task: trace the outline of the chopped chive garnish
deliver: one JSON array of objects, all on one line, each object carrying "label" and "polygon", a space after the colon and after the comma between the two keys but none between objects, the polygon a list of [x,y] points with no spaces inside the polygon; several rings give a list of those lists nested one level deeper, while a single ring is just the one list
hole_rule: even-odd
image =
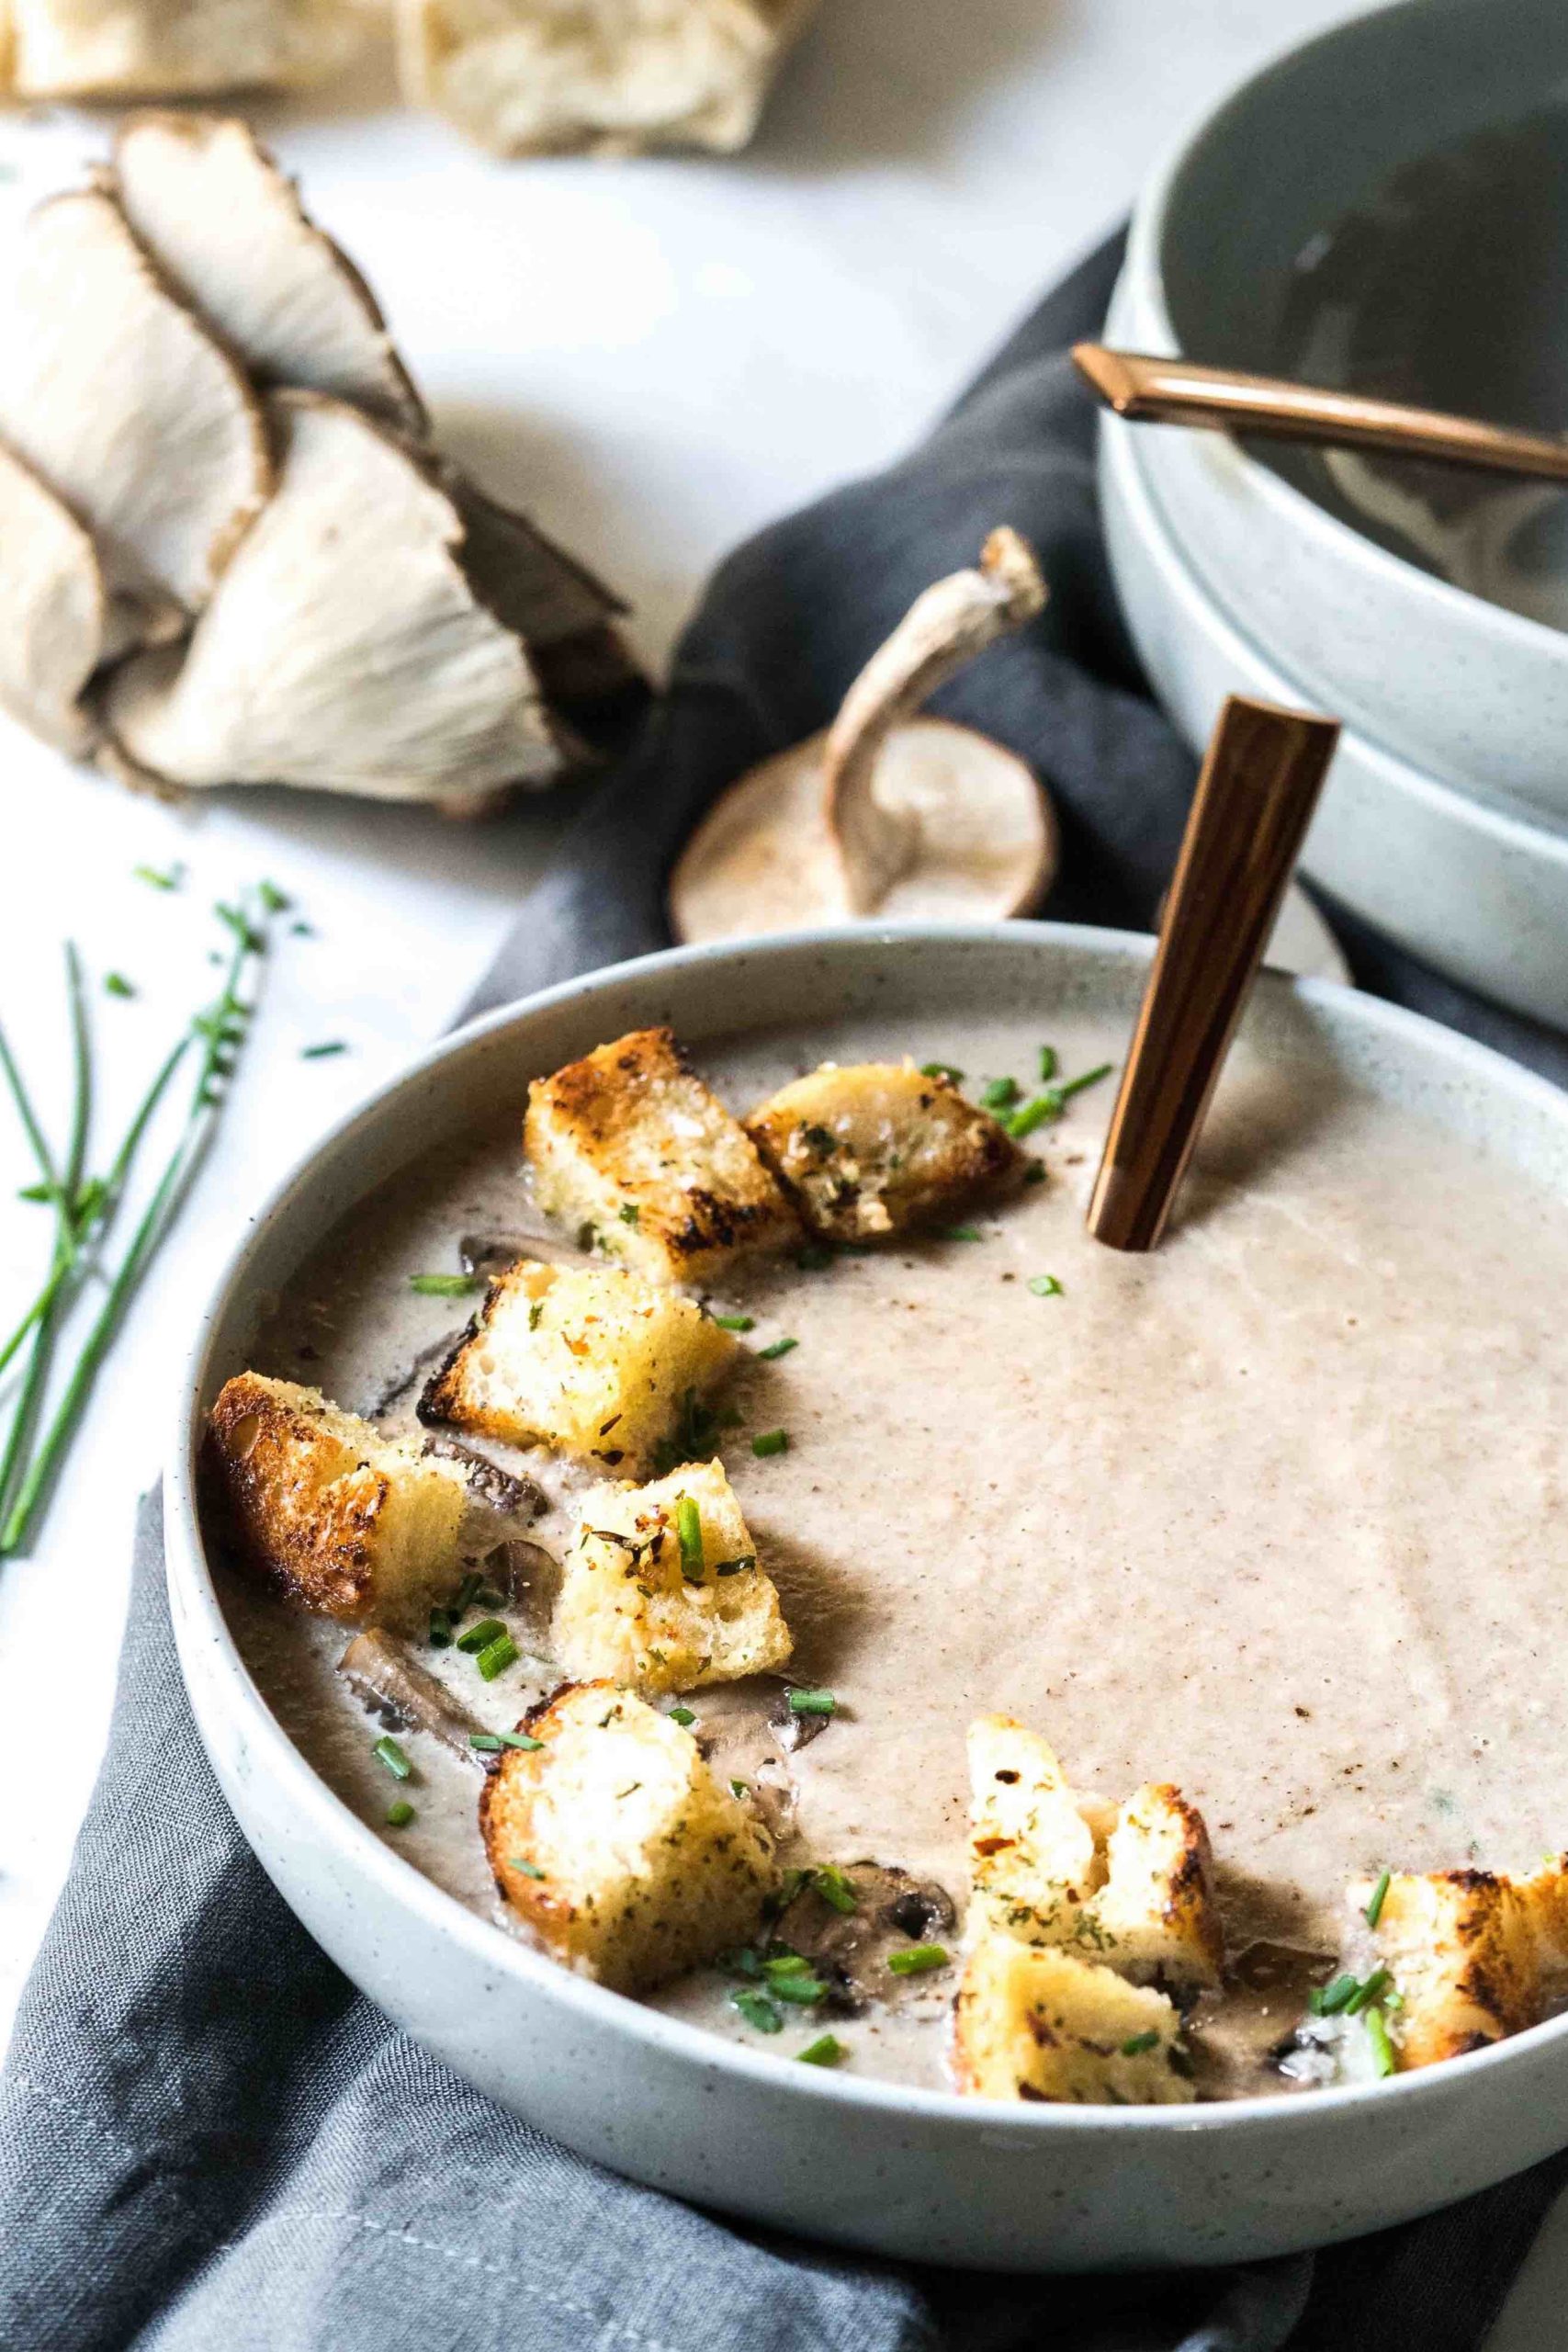
[{"label": "chopped chive garnish", "polygon": [[1363,1913],[1368,1928],[1376,1928],[1381,1916],[1391,1881],[1391,1871],[1384,1868],[1380,1876]]},{"label": "chopped chive garnish", "polygon": [[483,1579],[476,1573],[469,1573],[461,1582],[448,1606],[455,1622],[459,1620],[472,1603]]},{"label": "chopped chive garnish", "polygon": [[979,1242],[984,1238],[980,1229],[973,1225],[958,1225],[938,1228],[938,1238],[952,1242]]},{"label": "chopped chive garnish", "polygon": [[507,1629],[501,1620],[491,1616],[480,1620],[457,1637],[457,1645],[460,1651],[470,1654],[480,1652],[506,1634]]},{"label": "chopped chive garnish", "polygon": [[837,1702],[834,1692],[825,1689],[791,1688],[786,1694],[789,1711],[794,1714],[832,1716],[836,1711]]},{"label": "chopped chive garnish", "polygon": [[545,1881],[547,1874],[541,1868],[530,1860],[520,1856],[513,1856],[511,1860],[511,1866],[527,1878],[536,1881]]},{"label": "chopped chive garnish", "polygon": [[829,1987],[825,1981],[808,1973],[796,1973],[768,1978],[768,1990],[773,1998],[793,2006],[814,2007],[826,1996]]},{"label": "chopped chive garnish", "polygon": [[830,2067],[840,2064],[849,2053],[846,2046],[829,2031],[819,2036],[796,2053],[797,2062],[813,2065]]},{"label": "chopped chive garnish", "polygon": [[740,1333],[749,1332],[754,1329],[755,1317],[743,1314],[716,1315],[712,1318],[717,1327],[728,1331]]},{"label": "chopped chive garnish", "polygon": [[638,1225],[640,1216],[640,1207],[638,1204],[627,1202],[621,1204],[618,1214],[621,1222],[634,1227]]},{"label": "chopped chive garnish", "polygon": [[814,1871],[812,1882],[817,1891],[833,1910],[846,1916],[858,1909],[858,1897],[845,1872],[836,1865],[827,1865]]},{"label": "chopped chive garnish", "polygon": [[1392,1972],[1385,1966],[1380,1966],[1361,1984],[1346,2006],[1346,2014],[1355,2016],[1371,2007],[1392,1982]]},{"label": "chopped chive garnish", "polygon": [[729,1781],[730,1792],[737,1799],[744,1799],[750,1794],[750,1784],[737,1778],[731,1778]]},{"label": "chopped chive garnish", "polygon": [[762,1961],[761,1970],[766,1978],[810,1974],[810,1963],[803,1955],[791,1951],[784,1951]]},{"label": "chopped chive garnish", "polygon": [[693,1711],[683,1706],[677,1706],[669,1709],[669,1719],[682,1727],[688,1727],[695,1722],[696,1718]]},{"label": "chopped chive garnish", "polygon": [[1043,1297],[1064,1295],[1064,1287],[1057,1278],[1048,1273],[1031,1279],[1027,1286],[1032,1295]]},{"label": "chopped chive garnish", "polygon": [[962,1083],[965,1074],[963,1070],[950,1064],[940,1061],[929,1061],[919,1066],[921,1075],[944,1080],[955,1085]]},{"label": "chopped chive garnish", "polygon": [[982,1107],[994,1111],[1009,1109],[1019,1101],[1021,1091],[1017,1081],[1010,1076],[990,1080],[983,1089],[979,1098]]},{"label": "chopped chive garnish", "polygon": [[431,1646],[440,1648],[451,1646],[453,1639],[453,1626],[449,1612],[445,1609],[437,1607],[431,1610],[429,1623],[429,1642]]},{"label": "chopped chive garnish", "polygon": [[763,1458],[783,1454],[788,1451],[790,1441],[787,1433],[783,1428],[759,1434],[753,1438],[751,1447],[754,1456]]},{"label": "chopped chive garnish", "polygon": [[799,1344],[797,1340],[792,1337],[782,1337],[757,1351],[759,1361],[776,1361],[795,1350]]},{"label": "chopped chive garnish", "polygon": [[499,1735],[488,1733],[476,1733],[469,1736],[469,1746],[478,1752],[500,1754],[503,1744]]},{"label": "chopped chive garnish", "polygon": [[412,1823],[415,1817],[415,1808],[409,1801],[399,1799],[388,1807],[385,1818],[388,1826],[396,1828],[401,1828]]},{"label": "chopped chive garnish", "polygon": [[177,862],[166,870],[159,870],[149,865],[140,864],[132,868],[133,877],[161,891],[171,892],[176,890],[183,881],[185,871],[184,865]]},{"label": "chopped chive garnish", "polygon": [[1151,2029],[1124,2041],[1121,2046],[1121,2054],[1130,2057],[1143,2054],[1157,2047],[1160,2038],[1158,2030]]},{"label": "chopped chive garnish", "polygon": [[116,970],[105,974],[103,984],[106,993],[117,998],[125,999],[134,998],[136,991],[133,984],[122,974]]},{"label": "chopped chive garnish", "polygon": [[704,1550],[700,1510],[694,1498],[684,1494],[678,1500],[676,1510],[676,1530],[680,1551],[682,1577],[689,1582],[701,1582],[704,1569]]},{"label": "chopped chive garnish", "polygon": [[492,1611],[503,1606],[506,1597],[503,1593],[487,1587],[482,1587],[474,1594],[475,1605],[482,1610]]},{"label": "chopped chive garnish", "polygon": [[1005,1116],[1001,1123],[1009,1135],[1016,1140],[1023,1139],[1045,1123],[1057,1117],[1061,1110],[1061,1099],[1058,1092],[1052,1091],[1035,1094],[1020,1107]]},{"label": "chopped chive garnish", "polygon": [[1059,1101],[1065,1101],[1084,1090],[1100,1081],[1111,1073],[1114,1065],[1106,1062],[1070,1080],[1058,1083],[1055,1090]]},{"label": "chopped chive garnish", "polygon": [[32,1204],[49,1204],[56,1198],[56,1187],[41,1182],[36,1182],[19,1190],[17,1196],[20,1201]]},{"label": "chopped chive garnish", "polygon": [[346,1042],[342,1040],[328,1040],[313,1044],[301,1049],[300,1058],[310,1060],[337,1057],[349,1051]]},{"label": "chopped chive garnish", "polygon": [[476,1751],[497,1754],[507,1747],[532,1753],[540,1750],[545,1744],[533,1736],[520,1733],[478,1733],[470,1735],[469,1744]]},{"label": "chopped chive garnish", "polygon": [[488,1681],[492,1680],[519,1658],[521,1652],[509,1634],[504,1634],[477,1655],[475,1662],[481,1678]]},{"label": "chopped chive garnish", "polygon": [[1395,2071],[1395,2054],[1385,2019],[1380,2008],[1372,2007],[1365,2015],[1365,2028],[1372,2056],[1375,2075],[1380,2078],[1389,2076]]},{"label": "chopped chive garnish", "polygon": [[415,1293],[423,1295],[457,1297],[470,1295],[485,1287],[482,1278],[473,1274],[418,1273],[409,1276],[409,1287]]},{"label": "chopped chive garnish", "polygon": [[1337,2015],[1346,2009],[1359,1989],[1359,1979],[1348,1973],[1340,1973],[1320,1990],[1317,1996],[1316,2014],[1326,2016]]},{"label": "chopped chive garnish", "polygon": [[400,1743],[389,1735],[381,1737],[373,1746],[372,1754],[400,1781],[405,1781],[412,1778],[412,1765]]},{"label": "chopped chive garnish", "polygon": [[1055,1078],[1058,1069],[1058,1057],[1055,1049],[1051,1045],[1043,1045],[1040,1049],[1040,1058],[1039,1076],[1042,1082],[1047,1082]]},{"label": "chopped chive garnish", "polygon": [[720,1953],[715,1962],[715,1966],[726,1973],[735,1974],[752,1979],[760,1979],[761,1973],[761,1962],[760,1955],[752,1947],[743,1946]]},{"label": "chopped chive garnish", "polygon": [[887,1967],[896,1975],[912,1975],[929,1972],[948,1964],[949,1955],[945,1947],[932,1943],[919,1943],[891,1952],[887,1957]]},{"label": "chopped chive garnish", "polygon": [[290,926],[290,935],[299,937],[315,936],[312,925],[304,920],[296,920]]},{"label": "chopped chive garnish", "polygon": [[831,1266],[834,1261],[834,1252],[829,1246],[812,1243],[796,1254],[794,1261],[798,1271],[809,1272],[823,1271]]},{"label": "chopped chive garnish", "polygon": [[768,1995],[750,1987],[742,1987],[730,1992],[729,1998],[732,2006],[756,2030],[768,2034],[775,2034],[782,2030],[783,2018],[779,2010]]}]

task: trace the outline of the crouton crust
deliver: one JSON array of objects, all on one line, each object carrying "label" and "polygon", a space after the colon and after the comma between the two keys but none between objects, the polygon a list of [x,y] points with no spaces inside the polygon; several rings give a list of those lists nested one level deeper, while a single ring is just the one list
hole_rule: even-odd
[{"label": "crouton crust", "polygon": [[494,1281],[477,1316],[420,1396],[418,1417],[524,1446],[537,1443],[635,1475],[653,1468],[691,1405],[706,1397],[740,1358],[741,1349],[697,1304],[618,1267],[566,1268],[523,1259]]},{"label": "crouton crust", "polygon": [[[566,1555],[551,1633],[555,1654],[564,1670],[581,1679],[606,1679],[648,1693],[672,1693],[776,1669],[786,1662],[794,1646],[772,1580],[758,1562],[757,1549],[720,1462],[684,1464],[663,1479],[642,1487],[606,1483],[590,1491],[580,1506],[577,1531]],[[682,1503],[695,1506],[701,1562],[684,1555],[677,1530]]]},{"label": "crouton crust", "polygon": [[795,1214],[741,1125],[689,1067],[671,1030],[662,1026],[627,1034],[530,1086],[523,1144],[541,1205],[550,1214],[591,1229],[596,1245],[657,1282],[693,1283],[712,1277],[743,1252],[786,1246],[800,1236]]},{"label": "crouton crust", "polygon": [[1210,1840],[1201,1816],[1173,1785],[1147,1782],[1122,1806],[1106,1845],[1106,1880],[1093,1905],[1102,1959],[1129,1979],[1189,1989],[1218,1985],[1224,1959],[1224,1931],[1214,1894]]},{"label": "crouton crust", "polygon": [[479,1794],[479,1827],[498,1890],[552,1957],[625,1993],[646,1992],[753,1937],[778,1877],[770,1838],[749,1805],[717,1782],[689,1731],[611,1683],[563,1683],[516,1726],[541,1744],[534,1750],[507,1749]]},{"label": "crouton crust", "polygon": [[[1392,1873],[1371,1938],[1377,1961],[1389,1969],[1403,2004],[1388,2019],[1391,2042],[1401,2072],[1420,2068],[1485,2046],[1535,2022],[1540,2011],[1540,1968],[1529,1905],[1506,1876],[1472,1868],[1427,1874]],[[1347,1896],[1355,1912],[1364,1914],[1373,1894],[1372,1881],[1353,1883]]]},{"label": "crouton crust", "polygon": [[417,1441],[393,1439],[305,1386],[245,1372],[227,1382],[210,1411],[204,1453],[204,1479],[220,1524],[241,1563],[276,1584],[296,1605],[347,1622],[407,1625],[416,1621],[432,1595],[448,1589],[457,1578],[458,1541],[468,1497],[467,1479],[457,1464],[423,1455]]},{"label": "crouton crust", "polygon": [[995,1118],[968,1102],[952,1082],[907,1064],[827,1065],[785,1087],[753,1111],[745,1123],[747,1132],[815,1231],[837,1241],[874,1239],[945,1216],[986,1191],[994,1189],[1021,1164],[1016,1145]]},{"label": "crouton crust", "polygon": [[956,2087],[967,2095],[996,2099],[1080,2104],[1170,2104],[1190,2102],[1195,2095],[1179,2042],[1180,2021],[1172,2002],[1159,1992],[1128,1984],[1111,1969],[1055,1947],[1030,1945],[1006,1935],[983,1935],[969,1953],[954,2005],[952,2070]]}]

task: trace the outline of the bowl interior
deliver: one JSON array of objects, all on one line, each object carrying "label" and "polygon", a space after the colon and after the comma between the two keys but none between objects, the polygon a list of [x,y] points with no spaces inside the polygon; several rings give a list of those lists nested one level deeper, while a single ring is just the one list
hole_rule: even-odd
[{"label": "bowl interior", "polygon": [[[1558,432],[1568,426],[1568,18],[1551,0],[1409,0],[1312,42],[1247,85],[1207,125],[1171,181],[1160,255],[1170,316],[1182,348],[1196,357]],[[1248,443],[1249,453],[1338,519],[1432,573],[1529,618],[1568,628],[1568,500],[1551,485],[1513,483],[1399,459]]]}]

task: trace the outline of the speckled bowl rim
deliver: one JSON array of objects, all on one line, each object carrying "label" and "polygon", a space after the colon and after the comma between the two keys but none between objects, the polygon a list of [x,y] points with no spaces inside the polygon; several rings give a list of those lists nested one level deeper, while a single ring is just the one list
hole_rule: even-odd
[{"label": "speckled bowl rim", "polygon": [[[172,1607],[213,1645],[207,1667],[231,1716],[242,1722],[250,1752],[297,1805],[297,1818],[356,1881],[368,1882],[385,1902],[457,1940],[480,1965],[550,2002],[592,2014],[637,2046],[728,2074],[830,2111],[847,2106],[888,2120],[925,2118],[955,2132],[1034,2139],[1041,2134],[1179,2135],[1194,2132],[1307,2132],[1373,2099],[1402,2101],[1407,2111],[1461,2094],[1462,2083],[1495,2068],[1517,2068],[1527,2078],[1537,2050],[1568,2036],[1568,2013],[1484,2049],[1425,2070],[1375,2083],[1181,2107],[1122,2109],[1014,2105],[800,2066],[715,2035],[569,1973],[478,1916],[396,1853],[328,1787],[288,1737],[250,1675],[223,1614],[198,1528],[195,1464],[214,1339],[254,1253],[290,1215],[290,1196],[324,1155],[384,1117],[389,1106],[474,1045],[555,1008],[695,965],[851,954],[946,943],[1096,953],[1123,965],[1150,961],[1150,937],[1096,926],[1019,922],[933,928],[916,923],[793,933],[775,939],[681,948],[599,969],[482,1016],[429,1047],[348,1111],[300,1154],[250,1220],[203,1307],[178,1387],[164,1480],[166,1566]],[[1405,1043],[1447,1057],[1455,1079],[1480,1091],[1515,1096],[1558,1122],[1568,1140],[1568,1094],[1501,1055],[1414,1012],[1330,982],[1263,973],[1258,989],[1285,991],[1359,1023],[1397,1053]]]},{"label": "speckled bowl rim", "polygon": [[[1479,596],[1404,559],[1337,517],[1251,456],[1239,440],[1232,440],[1243,491],[1275,513],[1281,526],[1319,542],[1325,550],[1366,575],[1374,587],[1425,601],[1553,666],[1568,665],[1568,634]],[[1379,17],[1418,17],[1423,0],[1392,0],[1392,5],[1355,15],[1303,41],[1287,43],[1225,92],[1181,133],[1145,185],[1132,215],[1122,273],[1135,300],[1152,322],[1148,341],[1167,355],[1188,356],[1182,352],[1166,297],[1164,254],[1178,227],[1173,216],[1176,183],[1199,147],[1216,129],[1221,118],[1295,58],[1331,48]]]}]

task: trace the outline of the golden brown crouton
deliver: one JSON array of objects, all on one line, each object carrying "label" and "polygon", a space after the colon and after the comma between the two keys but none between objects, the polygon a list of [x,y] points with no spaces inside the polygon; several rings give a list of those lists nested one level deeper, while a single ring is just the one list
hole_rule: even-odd
[{"label": "golden brown crouton", "polygon": [[610,1683],[564,1684],[517,1727],[543,1744],[536,1750],[507,1749],[480,1793],[479,1824],[500,1892],[554,1957],[625,1992],[645,1992],[753,1937],[777,1877],[770,1840],[747,1804],[716,1781],[690,1732]]},{"label": "golden brown crouton", "polygon": [[578,1527],[565,1560],[552,1632],[554,1653],[565,1671],[583,1679],[604,1678],[649,1693],[676,1692],[779,1668],[790,1657],[792,1643],[772,1580],[757,1562],[756,1548],[720,1463],[689,1464],[650,1485],[605,1484],[592,1490],[581,1504]]},{"label": "golden brown crouton", "polygon": [[[1483,1871],[1464,1869],[1428,1874],[1391,1873],[1371,1936],[1376,1961],[1389,1970],[1402,2004],[1386,2019],[1398,2068],[1407,2072],[1483,2046],[1534,2023],[1539,2011],[1540,1987],[1535,1939],[1528,1907],[1506,1878]],[[1348,1900],[1363,1916],[1374,1893],[1371,1880],[1351,1885]]]},{"label": "golden brown crouton", "polygon": [[616,1468],[645,1473],[742,1352],[738,1344],[693,1302],[619,1268],[566,1268],[523,1260],[497,1279],[468,1331],[426,1387],[418,1408],[421,1419],[490,1435],[521,1446],[540,1443]]},{"label": "golden brown crouton", "polygon": [[634,1032],[531,1085],[523,1142],[541,1206],[588,1233],[593,1244],[657,1282],[695,1283],[713,1278],[742,1252],[786,1245],[799,1237],[796,1216],[740,1125],[687,1066],[670,1029]]},{"label": "golden brown crouton", "polygon": [[1017,1148],[998,1121],[963,1098],[953,1084],[907,1064],[828,1065],[782,1089],[748,1117],[746,1130],[816,1232],[837,1240],[854,1241],[877,1238],[944,1217],[998,1182],[1020,1163]]},{"label": "golden brown crouton", "polygon": [[455,1463],[423,1455],[417,1440],[394,1438],[329,1403],[314,1389],[248,1373],[229,1380],[210,1411],[205,1464],[217,1504],[243,1562],[277,1583],[301,1607],[349,1622],[406,1626],[419,1621],[432,1600],[457,1582],[458,1540],[468,1492],[464,1471]]},{"label": "golden brown crouton", "polygon": [[1185,1988],[1212,1987],[1219,1984],[1224,1952],[1224,1933],[1213,1893],[1209,1839],[1202,1818],[1174,1787],[1150,1783],[1139,1789],[1120,1810],[1106,1846],[1106,1879],[1092,1905],[1100,1958],[1131,1981]]},{"label": "golden brown crouton", "polygon": [[1523,1907],[1534,1939],[1540,1969],[1548,1976],[1568,1969],[1568,1854],[1548,1857],[1532,1872],[1514,1875],[1509,1881]]},{"label": "golden brown crouton", "polygon": [[1130,1984],[1111,1970],[1056,1948],[1027,1945],[1008,1935],[987,1935],[970,1951],[954,2006],[953,2071],[957,2088],[969,2095],[997,2099],[1085,2104],[1171,2104],[1190,2101],[1194,2095],[1179,2041],[1179,2018],[1170,2000],[1156,1991]]}]

